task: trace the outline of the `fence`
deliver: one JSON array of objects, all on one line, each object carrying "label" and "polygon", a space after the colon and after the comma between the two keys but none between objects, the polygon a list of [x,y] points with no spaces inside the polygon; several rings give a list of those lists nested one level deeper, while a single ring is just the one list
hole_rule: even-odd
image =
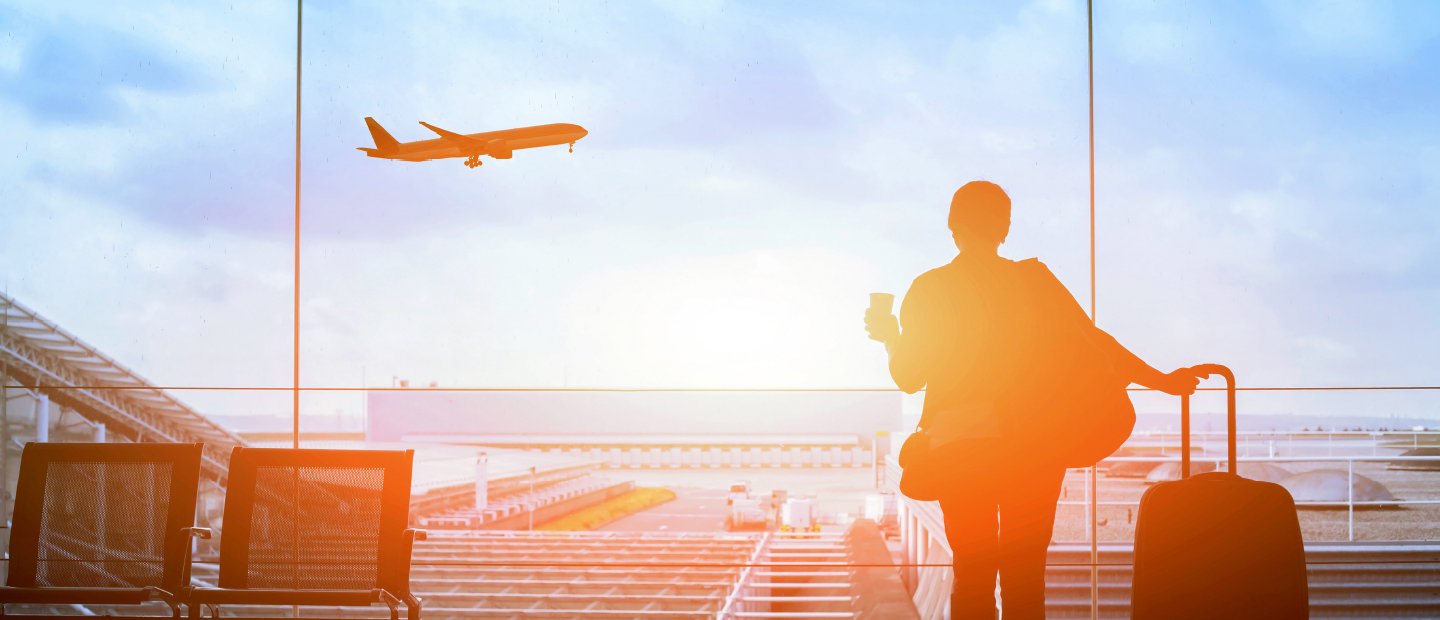
[{"label": "fence", "polygon": [[[1440,498],[1363,501],[1354,499],[1355,463],[1440,463],[1440,456],[1324,456],[1240,457],[1238,463],[1346,463],[1348,493],[1345,501],[1297,501],[1298,507],[1345,507],[1347,516],[1347,543],[1318,543],[1307,540],[1306,551],[1313,579],[1326,579],[1313,574],[1320,568],[1332,573],[1337,566],[1351,566],[1356,571],[1374,570],[1378,566],[1392,572],[1417,572],[1432,573],[1440,555],[1440,546],[1433,541],[1387,541],[1383,543],[1355,545],[1355,509],[1370,506],[1427,506],[1440,504]],[[902,497],[897,506],[903,560],[901,569],[921,617],[943,617],[949,599],[952,553],[944,534],[944,521],[937,502],[918,502]],[[1099,589],[1116,587],[1099,583],[1100,570],[1126,569],[1130,566],[1132,542],[1097,544],[1089,540],[1069,544],[1052,543],[1051,569],[1089,568],[1091,575],[1092,616],[1100,615]],[[1356,584],[1354,593],[1343,596],[1351,607],[1367,604],[1395,609],[1418,609],[1433,597],[1433,591],[1426,590],[1414,601],[1371,593]],[[1087,506],[1087,518],[1093,522],[1095,515],[1088,512],[1088,506],[1138,506],[1138,500],[1091,502],[1090,469],[1086,468],[1086,493],[1080,500],[1061,500],[1060,506]],[[900,470],[895,456],[886,459],[883,483],[888,491],[897,493]],[[1178,461],[1178,456],[1112,457],[1107,462],[1165,463]],[[1192,457],[1192,462],[1222,463],[1224,458]],[[1330,604],[1330,600],[1312,600],[1312,606]],[[1348,585],[1329,583],[1330,588]],[[1079,559],[1089,554],[1088,561]]]}]

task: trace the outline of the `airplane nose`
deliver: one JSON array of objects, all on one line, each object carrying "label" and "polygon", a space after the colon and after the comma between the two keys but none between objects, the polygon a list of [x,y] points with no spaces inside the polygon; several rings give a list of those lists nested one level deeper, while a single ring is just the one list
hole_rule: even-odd
[{"label": "airplane nose", "polygon": [[576,135],[575,139],[577,140],[584,137],[588,135],[588,130],[578,125],[571,125],[571,129]]}]

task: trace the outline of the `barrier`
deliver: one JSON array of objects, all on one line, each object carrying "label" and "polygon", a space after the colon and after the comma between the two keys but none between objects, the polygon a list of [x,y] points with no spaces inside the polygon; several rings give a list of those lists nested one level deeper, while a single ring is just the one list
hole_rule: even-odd
[{"label": "barrier", "polygon": [[[1436,617],[1440,609],[1432,594],[1440,587],[1436,566],[1440,564],[1440,545],[1432,541],[1367,543],[1354,543],[1354,508],[1368,503],[1353,500],[1346,502],[1308,502],[1304,505],[1346,506],[1350,516],[1350,541],[1335,543],[1306,543],[1306,554],[1311,573],[1312,613],[1317,616],[1367,616]],[[944,521],[937,502],[917,502],[897,493],[900,469],[894,454],[886,458],[882,486],[899,497],[898,512],[903,565],[901,572],[922,617],[942,617],[948,603],[952,554],[944,535]],[[1133,546],[1129,543],[1107,543],[1098,546],[1099,560],[1093,563],[1088,542],[1052,543],[1048,565],[1047,604],[1053,612],[1089,613],[1092,594],[1091,579],[1061,581],[1059,575],[1096,572],[1099,576],[1093,584],[1103,592],[1102,615],[1128,616],[1129,565]],[[1352,476],[1355,462],[1440,461],[1440,457],[1360,456],[1318,456],[1310,457],[1242,457],[1239,462],[1344,462]],[[1176,457],[1112,457],[1109,462],[1172,462]],[[1440,500],[1397,500],[1383,504],[1416,505],[1440,504]],[[1060,501],[1060,505],[1088,505],[1089,486],[1083,499]],[[1099,501],[1097,505],[1136,506],[1139,501]],[[1414,585],[1400,588],[1394,582]]]}]

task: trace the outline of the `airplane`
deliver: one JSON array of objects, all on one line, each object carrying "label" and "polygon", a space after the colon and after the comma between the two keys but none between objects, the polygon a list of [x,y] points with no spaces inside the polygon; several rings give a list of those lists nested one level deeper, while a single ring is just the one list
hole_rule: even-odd
[{"label": "airplane", "polygon": [[436,159],[464,157],[466,166],[473,169],[481,166],[480,155],[487,155],[497,159],[511,159],[514,150],[564,144],[568,143],[572,153],[574,143],[589,134],[587,130],[575,124],[561,123],[470,134],[451,132],[420,120],[421,125],[437,134],[440,138],[400,143],[370,116],[364,118],[375,144],[375,148],[357,147],[371,157],[416,162]]}]

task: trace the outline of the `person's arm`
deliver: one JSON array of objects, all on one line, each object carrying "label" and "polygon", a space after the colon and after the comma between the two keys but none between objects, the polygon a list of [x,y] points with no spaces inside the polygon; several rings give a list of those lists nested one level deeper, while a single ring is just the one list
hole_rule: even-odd
[{"label": "person's arm", "polygon": [[1168,392],[1172,389],[1173,381],[1170,376],[1151,366],[1121,344],[1114,337],[1104,330],[1092,325],[1089,333],[1093,342],[1103,351],[1108,353],[1117,373],[1134,383],[1150,388]]},{"label": "person's arm", "polygon": [[889,359],[889,368],[895,384],[905,393],[915,393],[927,385],[930,371],[935,367],[939,344],[934,333],[935,317],[934,305],[921,281],[917,279],[903,299],[899,320],[894,315],[874,316],[866,315],[866,324],[871,338],[885,343]]},{"label": "person's arm", "polygon": [[1167,373],[1162,372],[1147,363],[1121,344],[1112,335],[1096,326],[1063,284],[1043,264],[1039,263],[1050,288],[1052,298],[1064,300],[1057,302],[1064,307],[1065,319],[1074,323],[1074,328],[1082,330],[1111,361],[1115,370],[1122,378],[1145,387],[1177,395],[1193,393],[1199,379],[1181,369]]}]

